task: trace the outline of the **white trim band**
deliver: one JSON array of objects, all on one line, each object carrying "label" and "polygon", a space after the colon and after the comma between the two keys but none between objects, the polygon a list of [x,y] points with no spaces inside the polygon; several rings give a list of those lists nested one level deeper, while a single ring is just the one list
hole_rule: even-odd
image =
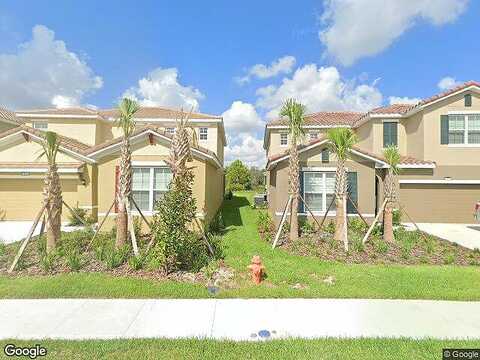
[{"label": "white trim band", "polygon": [[[313,211],[314,216],[324,216],[325,214],[325,212],[323,212]],[[299,211],[298,215],[301,216],[311,216],[311,214],[309,213],[302,212],[301,214]],[[375,217],[375,214],[362,214],[363,217]],[[330,211],[328,215],[329,216],[336,216],[336,212],[334,211]],[[283,214],[283,212],[277,212],[276,211],[275,216],[282,216]],[[357,214],[347,214],[347,216],[352,217],[360,216]],[[287,213],[287,215],[290,215],[290,213]]]}]

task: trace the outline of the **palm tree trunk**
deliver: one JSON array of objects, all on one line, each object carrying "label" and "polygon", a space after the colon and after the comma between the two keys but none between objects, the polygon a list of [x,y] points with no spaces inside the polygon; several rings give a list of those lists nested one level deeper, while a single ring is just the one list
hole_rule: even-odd
[{"label": "palm tree trunk", "polygon": [[132,183],[131,150],[128,136],[124,136],[122,144],[120,171],[120,178],[118,183],[117,196],[118,210],[116,222],[117,228],[115,247],[119,248],[126,244],[128,236],[128,224],[126,206],[126,200],[130,198],[131,195]]},{"label": "palm tree trunk", "polygon": [[46,209],[48,218],[46,236],[47,234],[46,249],[47,254],[54,250],[61,236],[61,223],[62,201],[62,195],[59,176],[58,175],[56,164],[50,164],[48,172],[44,182],[44,201],[48,203]]},{"label": "palm tree trunk", "polygon": [[395,179],[391,169],[389,169],[385,179],[385,197],[387,201],[384,211],[383,223],[384,227],[384,232],[383,237],[386,242],[394,242],[393,225],[393,210],[395,195]]},{"label": "palm tree trunk", "polygon": [[298,151],[295,140],[292,140],[292,146],[290,150],[291,156],[290,155],[289,171],[290,193],[292,197],[291,221],[290,226],[290,240],[294,241],[298,240],[298,216],[299,182],[299,164]]},{"label": "palm tree trunk", "polygon": [[344,161],[338,160],[336,172],[335,195],[336,193],[336,225],[334,237],[336,241],[343,242],[346,250],[348,250],[348,243],[346,215],[346,211],[347,177],[344,164]]}]

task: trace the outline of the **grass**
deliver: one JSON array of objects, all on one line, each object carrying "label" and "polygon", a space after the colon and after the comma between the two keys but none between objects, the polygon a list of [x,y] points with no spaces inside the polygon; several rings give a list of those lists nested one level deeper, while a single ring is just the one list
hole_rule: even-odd
[{"label": "grass", "polygon": [[372,360],[380,359],[389,360],[420,359],[425,360],[442,358],[442,348],[480,348],[480,341],[448,341],[426,340],[392,339],[327,339],[305,340],[296,339],[282,340],[275,340],[264,342],[233,342],[189,339],[181,340],[159,340],[149,339],[143,340],[74,341],[47,340],[31,341],[0,341],[2,349],[7,343],[13,343],[18,346],[23,346],[39,344],[47,349],[47,359],[54,359],[152,359],[246,359],[316,359],[320,360],[335,359],[357,359]]},{"label": "grass", "polygon": [[[232,200],[226,200],[223,209],[223,216],[227,231],[224,236],[225,250],[225,263],[236,271],[236,287],[219,291],[218,298],[374,298],[468,300],[480,300],[480,268],[474,266],[380,265],[348,264],[322,261],[314,257],[295,256],[280,249],[272,250],[270,244],[260,239],[256,229],[257,211],[250,208],[251,192],[238,193]],[[117,277],[104,273],[85,273],[80,272],[46,276],[0,276],[0,298],[205,298],[209,296],[204,285],[183,282],[151,280],[132,277]],[[247,267],[253,255],[260,255],[266,267],[267,279],[261,286],[253,286],[248,279]],[[335,285],[324,284],[323,279],[329,276],[335,277]],[[299,289],[293,288],[296,283],[303,285]]]}]

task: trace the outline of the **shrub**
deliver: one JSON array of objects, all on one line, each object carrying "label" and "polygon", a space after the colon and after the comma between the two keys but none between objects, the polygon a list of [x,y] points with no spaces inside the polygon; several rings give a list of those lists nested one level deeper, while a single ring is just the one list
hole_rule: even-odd
[{"label": "shrub", "polygon": [[66,255],[76,251],[76,252],[81,253],[83,249],[87,246],[94,234],[93,229],[89,228],[86,229],[69,232],[62,233],[59,243],[57,245],[57,250],[60,256],[66,256]]},{"label": "shrub", "polygon": [[375,251],[379,253],[384,254],[388,252],[389,248],[389,247],[388,243],[381,238],[378,238],[373,242]]},{"label": "shrub", "polygon": [[50,254],[46,254],[41,257],[40,262],[41,268],[46,272],[51,272],[54,270],[55,264],[58,254],[55,252],[51,252]]},{"label": "shrub", "polygon": [[133,216],[133,225],[135,234],[137,238],[142,236],[142,220],[140,216]]},{"label": "shrub", "polygon": [[434,253],[435,251],[436,246],[435,241],[432,237],[428,236],[427,236],[423,244],[424,250],[425,248],[426,253],[430,255]]},{"label": "shrub", "polygon": [[394,226],[397,226],[401,224],[401,222],[402,214],[400,209],[394,209],[392,215],[392,221]]},{"label": "shrub", "polygon": [[456,254],[452,252],[448,252],[444,254],[444,256],[443,260],[444,264],[449,265],[454,263],[456,259]]},{"label": "shrub", "polygon": [[81,257],[79,253],[76,251],[71,251],[67,256],[67,264],[70,270],[75,272],[79,270],[80,270],[82,261],[81,262]]},{"label": "shrub", "polygon": [[217,272],[220,266],[220,261],[211,261],[210,263],[202,268],[201,271],[205,277],[205,278],[209,280],[212,279],[213,275]]},{"label": "shrub", "polygon": [[6,245],[2,242],[0,242],[0,256],[2,256],[6,254]]},{"label": "shrub", "polygon": [[206,233],[217,234],[222,233],[225,228],[222,213],[219,211],[206,226]]},{"label": "shrub", "polygon": [[362,241],[362,238],[356,237],[354,237],[353,242],[353,247],[356,252],[364,252],[365,248],[364,249],[364,245]]},{"label": "shrub", "polygon": [[[76,216],[71,213],[70,212],[69,219],[69,226],[82,226],[85,224],[84,223],[89,224],[93,224],[94,222],[93,218],[89,215],[87,210],[82,208],[76,207],[72,210],[78,215]],[[80,220],[80,219],[84,222],[83,224]],[[80,218],[79,220],[78,217]]]},{"label": "shrub", "polygon": [[222,236],[213,234],[209,234],[208,236],[207,234],[208,241],[213,251],[213,258],[218,260],[219,259],[223,259],[224,257],[224,247],[223,240]]},{"label": "shrub", "polygon": [[272,240],[274,234],[275,228],[275,226],[271,217],[269,213],[265,211],[259,211],[257,217],[257,229],[261,239],[266,241],[269,242]]},{"label": "shrub", "polygon": [[46,239],[45,235],[43,235],[38,237],[36,242],[38,254],[42,256],[42,255],[46,254]]},{"label": "shrub", "polygon": [[308,219],[301,219],[300,224],[300,230],[301,234],[312,234],[315,232],[315,228],[314,224],[308,221]]},{"label": "shrub", "polygon": [[354,232],[365,234],[368,229],[366,224],[359,218],[352,218],[354,219],[349,220],[348,225],[349,229]]},{"label": "shrub", "polygon": [[325,226],[324,224],[325,231],[331,234],[335,233],[335,229],[336,225],[334,221],[335,220],[329,220]]},{"label": "shrub", "polygon": [[167,191],[162,200],[157,203],[155,208],[157,212],[154,217],[152,227],[152,234],[155,238],[155,245],[150,257],[149,263],[162,267],[164,271],[169,272],[176,270],[189,270],[197,271],[208,263],[209,259],[207,246],[189,226],[194,221],[196,214],[196,202],[192,195],[193,173],[187,170],[181,178],[174,178],[171,189]]},{"label": "shrub", "polygon": [[141,255],[137,256],[133,256],[128,259],[128,264],[130,267],[132,269],[136,271],[140,270],[144,265],[144,260],[146,259],[142,256]]},{"label": "shrub", "polygon": [[126,244],[117,250],[112,246],[110,248],[110,246],[106,248],[105,259],[104,259],[106,267],[111,270],[112,269],[116,268],[122,265],[126,260],[130,251],[130,246]]}]

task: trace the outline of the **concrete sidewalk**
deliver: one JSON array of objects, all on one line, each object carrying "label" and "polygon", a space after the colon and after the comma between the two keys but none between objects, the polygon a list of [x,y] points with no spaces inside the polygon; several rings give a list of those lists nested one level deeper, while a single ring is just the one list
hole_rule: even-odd
[{"label": "concrete sidewalk", "polygon": [[271,333],[270,338],[300,337],[304,338],[327,337],[399,337],[452,339],[457,338],[480,338],[480,302],[426,301],[422,300],[310,299],[244,299],[155,300],[151,299],[139,300],[47,299],[43,300],[0,300],[0,338],[34,339],[47,338],[72,339],[153,338],[163,337],[168,338],[190,337],[239,340],[259,340],[258,332],[265,329]]}]

